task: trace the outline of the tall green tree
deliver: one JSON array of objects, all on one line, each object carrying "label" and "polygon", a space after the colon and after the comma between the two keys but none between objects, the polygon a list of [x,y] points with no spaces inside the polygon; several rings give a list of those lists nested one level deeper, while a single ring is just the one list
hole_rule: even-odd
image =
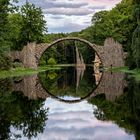
[{"label": "tall green tree", "polygon": [[46,21],[44,20],[44,16],[42,12],[41,8],[35,7],[35,5],[33,4],[31,4],[27,2],[26,4],[21,7],[21,14],[23,19],[21,31],[20,36],[20,42],[22,45],[26,45],[29,42],[36,42],[38,43],[43,41],[43,33],[44,35],[47,31],[46,25]]},{"label": "tall green tree", "polygon": [[132,50],[132,54],[137,67],[138,68],[140,68],[140,5],[138,1],[136,0],[134,0],[135,8],[135,17],[137,21],[137,26],[133,33],[132,42],[131,48]]},{"label": "tall green tree", "polygon": [[8,27],[7,24],[8,22],[7,17],[8,15],[10,2],[9,1],[11,0],[1,0],[0,3],[0,69],[9,69],[10,67],[10,61],[7,55],[7,53],[9,50],[9,46],[8,33],[7,35],[8,31]]},{"label": "tall green tree", "polygon": [[23,20],[22,16],[18,13],[11,13],[13,14],[9,14],[8,17],[8,21],[9,29],[8,31],[9,35],[10,45],[11,50],[21,50],[22,48],[20,42],[20,37],[23,21]]},{"label": "tall green tree", "polygon": [[107,16],[108,11],[101,11],[99,12],[98,12],[93,15],[91,20],[92,24],[94,24],[101,21],[104,17],[106,14]]}]

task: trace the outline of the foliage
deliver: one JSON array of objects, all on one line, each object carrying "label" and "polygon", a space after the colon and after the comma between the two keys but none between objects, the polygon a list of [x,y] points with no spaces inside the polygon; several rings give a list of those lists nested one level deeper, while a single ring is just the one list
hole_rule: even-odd
[{"label": "foliage", "polygon": [[48,70],[60,69],[61,65],[60,67],[59,65],[54,67],[50,66],[52,67],[49,66],[45,67],[47,66],[43,67],[38,67],[38,69],[31,69],[27,68],[17,67],[13,69],[7,70],[1,70],[0,73],[0,79],[6,78],[9,77],[7,78],[13,77],[17,77],[21,76],[30,75],[36,74],[40,72],[42,72]]},{"label": "foliage", "polygon": [[43,33],[44,35],[47,31],[46,26],[46,21],[42,18],[44,18],[44,16],[42,12],[41,8],[36,8],[34,4],[31,4],[27,2],[26,4],[21,7],[21,14],[23,22],[22,21],[22,26],[20,36],[20,43],[23,45],[25,45],[29,42],[34,42],[32,41],[38,42],[36,43],[42,42],[43,38]]},{"label": "foliage", "polygon": [[95,13],[92,18],[91,21],[94,26],[95,22],[97,25],[97,22],[101,22],[102,20],[105,16],[106,14],[107,16],[108,11],[102,11]]},{"label": "foliage", "polygon": [[131,77],[134,77],[136,81],[140,81],[140,69],[136,69],[130,70],[129,67],[123,67],[119,68],[115,68],[109,69],[106,71],[117,72],[122,72],[127,74],[131,74]]},{"label": "foliage", "polygon": [[107,37],[112,37],[116,40],[123,44],[124,50],[127,50],[127,47],[130,47],[131,42],[130,42],[132,35],[132,33],[136,25],[136,20],[134,20],[132,13],[133,13],[134,5],[133,5],[131,0],[123,0],[123,1],[110,11],[102,11],[95,14],[92,18],[92,25],[79,33],[79,36],[84,38],[94,43],[98,44],[103,45],[104,41]]},{"label": "foliage", "polygon": [[94,110],[94,113],[96,117],[100,120],[110,120],[114,121],[121,127],[123,127],[127,130],[125,131],[130,131],[134,133],[135,135],[137,140],[139,140],[140,136],[139,132],[140,126],[139,128],[140,122],[140,101],[140,93],[139,95],[140,87],[140,83],[135,81],[133,78],[127,78],[128,82],[128,86],[124,89],[124,94],[115,100],[117,101],[111,102],[106,100],[104,94],[96,96],[88,101],[94,105],[97,105],[97,110]]},{"label": "foliage", "polygon": [[34,4],[32,4],[28,3],[28,2],[19,9],[18,10],[18,6],[14,6],[14,5],[10,3],[13,1],[7,0],[1,0],[0,3],[0,45],[1,43],[0,50],[0,69],[9,69],[11,66],[9,58],[7,55],[10,50],[21,50],[25,44],[26,45],[28,42],[32,42],[34,41],[38,43],[43,41],[43,37],[44,35],[47,31],[46,26],[46,21],[42,18],[44,18],[44,16],[41,10],[41,8],[36,8]]},{"label": "foliage", "polygon": [[50,33],[52,34],[48,34],[44,35],[44,37],[43,42],[48,43],[50,43],[57,40],[58,39],[63,38],[68,36],[69,35],[64,33],[60,33],[54,34],[56,33]]},{"label": "foliage", "polygon": [[[41,8],[35,7],[35,5],[27,2],[25,5],[24,5],[17,11],[15,12],[14,10],[13,12],[8,14],[7,20],[6,22],[8,27],[7,31],[8,37],[10,44],[10,48],[13,50],[22,50],[23,46],[27,44],[29,42],[34,42],[38,43],[43,42],[44,34],[46,34],[47,31],[46,22],[44,19],[44,16],[42,12]],[[15,9],[17,8],[16,6]]]},{"label": "foliage", "polygon": [[[135,0],[123,0],[118,4],[112,10],[108,11],[101,11],[94,14],[91,21],[92,23],[92,25],[87,28],[83,30],[78,33],[73,33],[70,35],[74,35],[85,39],[90,41],[91,42],[96,44],[103,45],[106,38],[111,37],[113,38],[123,45],[123,49],[129,54],[126,60],[126,64],[133,68],[135,68],[135,62],[134,58],[135,56],[133,53],[133,49],[131,43],[132,43],[133,31],[136,29],[137,25],[137,19],[135,14],[134,16],[134,13],[135,9],[139,7],[139,1]],[[136,39],[134,37],[134,43]],[[135,49],[134,50],[136,53]]]},{"label": "foliage", "polygon": [[9,37],[10,43],[11,41],[10,47],[12,51],[15,50],[20,50],[22,49],[21,38],[20,40],[21,32],[22,28],[23,20],[22,16],[18,13],[11,13],[13,14],[9,14],[8,17],[8,23],[9,29],[8,34],[9,32]]},{"label": "foliage", "polygon": [[10,7],[8,7],[10,3],[9,0],[1,0],[0,3],[0,69],[9,69],[11,64],[9,57],[8,58],[7,54],[9,51],[9,47],[8,32],[8,24],[7,26],[8,21],[7,16],[8,16],[9,8]]},{"label": "foliage", "polygon": [[137,25],[138,25],[134,31],[133,34],[132,39],[132,43],[131,47],[132,53],[129,54],[131,58],[132,55],[136,64],[137,68],[140,68],[140,4],[136,1],[134,1],[135,6],[135,10],[134,14],[135,18],[137,21]]},{"label": "foliage", "polygon": [[55,65],[56,64],[56,60],[53,58],[51,58],[46,62],[50,65]]},{"label": "foliage", "polygon": [[[95,51],[90,46],[85,43],[79,41],[71,40],[64,40],[66,41],[62,41],[58,42],[47,49],[42,56],[39,64],[42,65],[50,64],[48,62],[50,59],[51,58],[55,59],[55,62],[57,59],[57,64],[75,64],[77,63],[77,59],[80,58],[81,62],[83,58],[85,64],[92,64],[95,57]],[[77,57],[78,56],[80,57]]]},{"label": "foliage", "polygon": [[[3,139],[11,139],[12,136],[15,140],[17,136],[15,133],[11,132],[11,127],[12,127],[16,130],[22,130],[24,135],[24,137],[26,137],[29,139],[33,138],[31,137],[36,137],[38,133],[42,133],[44,129],[45,122],[47,119],[47,115],[48,109],[44,109],[42,108],[43,104],[43,100],[42,99],[34,100],[30,100],[26,97],[22,95],[24,94],[21,92],[12,92],[12,82],[14,82],[10,79],[6,79],[4,80],[0,80],[0,119],[0,138]],[[22,136],[19,135],[18,138],[19,136],[22,140]]]},{"label": "foliage", "polygon": [[132,55],[135,61],[137,68],[140,68],[140,25],[138,25],[138,26],[135,30],[133,34],[132,43],[132,47],[131,45],[132,51]]},{"label": "foliage", "polygon": [[[94,79],[95,78],[90,76],[93,74],[93,68],[91,67],[87,67],[85,72],[84,73],[84,77],[78,77],[78,73],[76,73],[76,71],[75,67],[63,67],[63,69],[54,70],[50,71],[46,71],[46,72],[39,73],[39,78],[41,83],[43,87],[53,95],[56,97],[63,97],[67,96],[74,97],[85,97],[92,92],[93,89],[96,88],[96,84]],[[82,78],[78,80],[80,81],[78,82],[77,78]]]},{"label": "foliage", "polygon": [[55,71],[50,71],[47,76],[50,80],[56,79],[57,75]]},{"label": "foliage", "polygon": [[9,57],[5,54],[1,53],[0,56],[0,69],[3,70],[7,70],[11,68],[12,64]]}]

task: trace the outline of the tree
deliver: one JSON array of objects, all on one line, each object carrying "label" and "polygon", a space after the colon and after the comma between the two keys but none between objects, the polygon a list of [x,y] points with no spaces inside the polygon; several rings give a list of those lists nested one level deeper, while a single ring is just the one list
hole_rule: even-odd
[{"label": "tree", "polygon": [[[111,37],[113,38],[117,41],[122,44],[124,51],[128,52],[129,55],[128,56],[126,60],[126,64],[134,68],[135,66],[135,61],[133,58],[135,54],[134,54],[131,46],[132,42],[132,36],[133,36],[134,39],[134,35],[133,33],[136,28],[138,23],[136,22],[140,22],[139,20],[137,21],[140,17],[140,14],[137,15],[137,19],[133,14],[136,8],[139,8],[140,7],[139,0],[122,0],[121,3],[117,4],[112,10],[108,11],[101,11],[93,15],[92,20],[91,26],[79,32],[78,36],[82,38],[86,39],[93,43],[100,45],[104,45],[104,42],[106,38]],[[139,32],[137,29],[137,36]],[[137,9],[137,12],[139,11],[139,14],[140,13],[140,11]],[[134,41],[133,42],[137,42],[136,39]],[[136,46],[139,46],[139,43],[137,43],[138,45]],[[137,52],[138,54],[138,51],[134,51]]]},{"label": "tree", "polygon": [[34,42],[32,41],[38,42],[36,43],[42,42],[43,38],[43,33],[44,35],[47,31],[46,25],[46,21],[42,18],[44,18],[43,12],[42,14],[41,8],[36,8],[34,4],[31,4],[27,2],[26,4],[21,7],[21,14],[23,19],[21,31],[20,36],[21,34],[20,38],[20,42],[22,45],[22,46],[27,44],[29,42]]},{"label": "tree", "polygon": [[[1,140],[18,139],[18,136],[21,140],[23,137],[27,137],[27,139],[31,139],[32,137],[36,137],[38,134],[43,132],[45,124],[48,118],[48,114],[49,108],[44,109],[43,107],[44,103],[44,100],[42,99],[33,100],[29,99],[23,95],[23,92],[19,91],[13,91],[12,82],[13,82],[12,79],[0,79],[0,119],[0,138]],[[23,131],[23,135],[18,135],[16,133],[11,131],[11,127],[15,128],[15,130],[18,130]]]},{"label": "tree", "polygon": [[18,13],[12,13],[14,14],[9,14],[8,17],[8,23],[9,29],[8,31],[9,35],[9,39],[11,43],[10,46],[11,50],[21,50],[22,48],[20,41],[20,37],[23,21],[23,20],[22,16]]},{"label": "tree", "polygon": [[9,7],[8,7],[10,3],[9,0],[1,0],[0,3],[0,69],[8,69],[10,68],[10,64],[11,64],[7,55],[7,53],[9,50],[9,46],[8,33],[7,35],[8,31],[8,29],[7,22],[8,24],[7,18],[9,10]]},{"label": "tree", "polygon": [[94,24],[101,21],[104,17],[105,16],[107,15],[108,11],[101,11],[96,13],[95,13],[92,18],[91,20],[92,24]]},{"label": "tree", "polygon": [[114,123],[120,126],[118,127],[124,127],[127,132],[131,132],[135,135],[136,139],[137,140],[139,140],[140,138],[140,132],[139,134],[140,126],[140,93],[139,95],[140,87],[140,82],[136,81],[135,80],[133,77],[128,77],[130,76],[126,77],[127,82],[127,86],[126,88],[125,86],[124,93],[113,102],[109,101],[105,99],[105,94],[100,94],[93,98],[90,98],[89,103],[93,103],[92,104],[97,106],[97,109],[94,110],[94,114],[97,119],[102,120],[110,120],[114,122],[116,122]]},{"label": "tree", "polygon": [[136,3],[135,8],[136,6],[135,12],[135,16],[137,20],[137,25],[138,25],[136,29],[134,30],[132,40],[132,47],[131,45],[132,53],[133,57],[136,64],[137,68],[140,68],[140,8],[139,7],[140,5]]},{"label": "tree", "polygon": [[133,16],[134,5],[132,2],[132,0],[122,0],[122,2],[120,3],[110,11],[101,11],[94,14],[91,21],[91,26],[84,30],[79,33],[79,36],[88,40],[93,43],[102,45],[104,44],[104,40],[108,37],[112,37],[113,38],[122,44],[125,51],[130,48],[131,44],[132,33],[136,26],[136,21]]}]

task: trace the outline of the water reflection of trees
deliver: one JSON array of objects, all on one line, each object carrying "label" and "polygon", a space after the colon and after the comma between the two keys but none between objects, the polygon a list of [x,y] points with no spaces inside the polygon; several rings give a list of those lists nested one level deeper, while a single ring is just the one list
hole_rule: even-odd
[{"label": "water reflection of trees", "polygon": [[105,99],[105,95],[103,94],[97,96],[89,100],[89,103],[96,105],[97,105],[98,108],[94,110],[94,115],[100,120],[111,120],[116,122],[119,126],[124,128],[131,133],[132,131],[135,135],[137,140],[139,140],[140,138],[140,99],[140,82],[136,82],[133,78],[130,78],[126,80],[128,80],[128,84],[127,88],[124,89],[124,94],[122,95],[113,102],[111,102]]},{"label": "water reflection of trees", "polygon": [[[19,135],[16,134],[16,130],[20,130],[22,131],[24,136],[30,139],[32,137],[36,137],[38,133],[42,133],[44,129],[45,123],[45,122],[47,119],[47,115],[48,109],[46,109],[42,108],[44,100],[40,99],[36,100],[30,100],[22,94],[19,92],[12,92],[12,87],[11,80],[7,79],[3,80],[0,80],[0,125],[0,139],[6,140],[4,139],[9,139],[12,137],[14,137],[16,139],[21,137],[20,133]],[[11,127],[13,127],[15,132],[11,132]]]},{"label": "water reflection of trees", "polygon": [[94,76],[92,76],[93,72],[93,67],[87,67],[85,71],[84,70],[84,74],[80,77],[77,76],[77,71],[76,67],[67,67],[59,70],[47,71],[45,73],[41,73],[39,74],[39,78],[43,87],[44,88],[52,94],[56,96],[66,96],[81,97],[81,98],[86,96],[93,91],[94,88],[96,88],[96,81]]}]

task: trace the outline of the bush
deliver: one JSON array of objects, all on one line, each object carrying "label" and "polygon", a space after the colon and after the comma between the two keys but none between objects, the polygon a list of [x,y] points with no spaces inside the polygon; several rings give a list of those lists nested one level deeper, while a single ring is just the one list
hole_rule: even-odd
[{"label": "bush", "polygon": [[49,65],[53,65],[57,64],[55,59],[54,58],[50,58],[47,62]]},{"label": "bush", "polygon": [[9,70],[11,68],[12,64],[12,63],[10,59],[7,55],[1,54],[0,55],[0,70]]}]

